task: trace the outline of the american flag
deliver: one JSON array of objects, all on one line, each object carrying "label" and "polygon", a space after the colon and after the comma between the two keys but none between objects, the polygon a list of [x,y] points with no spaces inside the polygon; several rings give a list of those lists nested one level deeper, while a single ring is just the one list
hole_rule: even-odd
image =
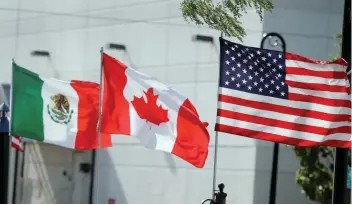
[{"label": "american flag", "polygon": [[220,38],[221,55],[219,89],[216,131],[298,146],[311,146],[320,145],[351,148],[351,111],[350,88],[346,72],[347,62],[341,59],[331,62],[314,60],[294,54],[277,51],[249,47],[234,43]]},{"label": "american flag", "polygon": [[23,148],[23,142],[21,138],[22,137],[16,136],[14,136],[12,137],[11,146],[17,150],[22,152],[24,151]]}]

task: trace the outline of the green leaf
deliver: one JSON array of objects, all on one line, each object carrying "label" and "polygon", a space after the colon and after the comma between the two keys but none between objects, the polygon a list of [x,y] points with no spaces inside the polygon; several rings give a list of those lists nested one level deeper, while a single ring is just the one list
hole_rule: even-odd
[{"label": "green leaf", "polygon": [[254,8],[262,21],[264,11],[268,11],[271,12],[273,8],[272,0],[224,0],[217,2],[212,1],[214,0],[184,0],[181,4],[181,8],[184,19],[188,22],[193,22],[198,25],[206,25],[210,28],[215,29],[222,32],[226,36],[231,36],[235,37],[241,41],[243,41],[243,37],[245,37],[246,33],[239,19],[246,13],[247,8]]}]

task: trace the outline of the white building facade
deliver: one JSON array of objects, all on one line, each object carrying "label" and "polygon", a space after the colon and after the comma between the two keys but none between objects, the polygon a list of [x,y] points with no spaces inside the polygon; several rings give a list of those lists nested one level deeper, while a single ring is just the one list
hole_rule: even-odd
[{"label": "white building facade", "polygon": [[[105,203],[199,203],[206,198],[210,198],[212,191],[214,143],[217,99],[217,85],[219,66],[219,32],[203,27],[199,27],[185,22],[180,11],[180,0],[1,0],[0,7],[0,83],[10,83],[11,62],[12,57],[20,65],[44,76],[67,80],[74,79],[98,82],[100,74],[100,47],[104,47],[105,51],[142,72],[157,78],[191,99],[198,110],[202,120],[209,122],[209,130],[211,137],[208,159],[204,168],[198,169],[171,155],[147,149],[140,145],[137,140],[128,137],[114,136],[112,148],[100,150],[95,160],[95,173],[98,177],[93,178],[93,190],[90,189],[92,172],[84,173],[81,163],[92,164],[92,152],[78,152],[50,145],[28,143],[26,146],[23,179],[19,170],[16,186],[16,203],[90,203],[90,193],[94,193],[92,202]],[[241,19],[247,34],[242,43],[249,46],[259,47],[263,33],[276,32],[282,34],[286,41],[287,51],[322,60],[326,60],[340,53],[334,36],[342,31],[343,9],[344,0],[273,0],[275,8],[272,13],[265,13],[262,23],[254,10],[250,9]],[[228,203],[268,203],[272,161],[273,143],[219,133],[219,142],[217,183],[224,183]],[[280,145],[277,191],[276,203],[310,203],[295,183],[295,173],[299,164],[291,148],[284,145]],[[192,37],[198,34],[214,37],[214,44],[193,41]],[[21,169],[22,154],[17,166],[11,165],[9,190],[14,188],[14,168]],[[112,50],[105,47],[109,43],[124,44],[127,51]],[[33,50],[44,50],[50,52],[50,57],[38,57],[30,55]],[[14,163],[14,150],[11,150],[11,158]],[[12,202],[12,193],[9,193],[9,202]]]}]

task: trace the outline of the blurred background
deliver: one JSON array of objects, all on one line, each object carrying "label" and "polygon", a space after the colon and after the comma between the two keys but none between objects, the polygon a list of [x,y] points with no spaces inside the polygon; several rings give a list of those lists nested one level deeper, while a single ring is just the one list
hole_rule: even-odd
[{"label": "blurred background", "polygon": [[[200,203],[203,199],[211,197],[212,192],[214,136],[214,125],[216,117],[217,95],[217,85],[219,66],[219,40],[220,32],[185,22],[180,9],[180,0],[0,0],[0,82],[2,86],[0,102],[6,102],[9,90],[12,57],[18,64],[43,76],[69,80],[74,79],[98,82],[100,74],[100,48],[134,68],[157,78],[191,99],[197,108],[202,120],[210,123],[208,129],[211,135],[210,150],[206,165],[203,169],[198,169],[171,155],[146,149],[134,139],[117,136],[113,138],[114,147],[100,150],[98,160],[92,152],[79,152],[52,145],[26,142],[24,154],[17,152],[17,158],[13,148],[10,154],[10,170],[8,198],[9,203],[89,203],[93,202],[106,203]],[[287,51],[322,60],[328,60],[339,55],[341,50],[335,37],[342,32],[344,0],[273,0],[274,6],[272,13],[265,13],[262,22],[254,10],[249,8],[241,20],[247,34],[242,43],[248,46],[259,47],[263,34],[270,32],[278,32],[286,39]],[[219,133],[219,144],[217,182],[225,184],[225,190],[228,194],[227,203],[268,203],[269,199],[273,143]],[[317,203],[307,199],[301,187],[295,183],[296,172],[299,167],[299,161],[291,147],[280,145],[276,203]],[[214,39],[207,42],[194,40],[194,35],[204,35]],[[92,177],[93,168],[98,177]],[[110,44],[120,45],[117,49]],[[227,38],[238,43],[237,39]]]}]

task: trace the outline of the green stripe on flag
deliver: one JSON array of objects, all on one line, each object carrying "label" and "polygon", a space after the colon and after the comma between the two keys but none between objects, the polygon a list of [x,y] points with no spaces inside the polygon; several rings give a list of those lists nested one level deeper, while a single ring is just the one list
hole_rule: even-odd
[{"label": "green stripe on flag", "polygon": [[12,88],[13,90],[11,114],[11,132],[12,136],[21,136],[33,139],[40,141],[44,141],[43,114],[43,101],[41,93],[43,82],[38,75],[17,65],[13,62],[13,77]]}]

